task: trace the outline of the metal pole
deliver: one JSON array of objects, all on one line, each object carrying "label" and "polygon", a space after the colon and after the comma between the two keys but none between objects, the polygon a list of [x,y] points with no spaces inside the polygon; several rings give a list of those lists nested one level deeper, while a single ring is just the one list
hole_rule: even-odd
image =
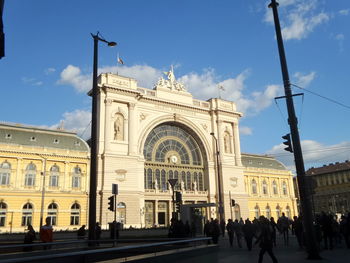
[{"label": "metal pole", "polygon": [[117,196],[118,195],[114,194],[114,223],[113,221],[114,227],[114,239],[113,246],[115,247],[117,243],[116,241],[117,237],[117,223],[116,219],[117,209]]},{"label": "metal pole", "polygon": [[214,134],[215,133],[211,133],[215,141],[216,149],[216,162],[217,170],[218,192],[219,210],[219,222],[224,219],[224,212],[222,200],[222,196],[221,181],[220,165],[219,154],[218,141]]},{"label": "metal pole", "polygon": [[43,158],[43,160],[44,166],[42,174],[43,178],[42,193],[41,202],[40,219],[39,230],[40,230],[43,224],[44,205],[45,190],[46,182],[46,158]]},{"label": "metal pole", "polygon": [[[97,154],[98,156],[97,147],[97,93],[98,95],[97,88],[97,79],[98,57],[98,39],[99,41],[98,35],[91,34],[93,38],[94,42],[93,67],[93,74],[92,97],[92,110],[91,133],[91,140],[90,173],[90,177],[89,200],[89,240],[95,240],[96,238],[95,232],[96,218],[96,200],[97,194],[96,196],[97,188]],[[89,242],[90,245],[93,246],[93,243]]]},{"label": "metal pole", "polygon": [[229,191],[230,205],[230,206],[231,219],[233,219],[232,206],[232,200],[231,195],[231,191]]},{"label": "metal pole", "polygon": [[279,20],[276,0],[272,0],[269,7],[272,7],[279,53],[285,94],[288,113],[288,122],[290,126],[296,168],[300,197],[304,226],[306,235],[306,242],[308,257],[308,259],[320,259],[313,223],[312,205],[310,199],[310,190],[306,180],[304,164],[301,147],[299,134],[297,120],[294,107],[292,94],[290,85],[289,76],[286,59],[283,42]]}]

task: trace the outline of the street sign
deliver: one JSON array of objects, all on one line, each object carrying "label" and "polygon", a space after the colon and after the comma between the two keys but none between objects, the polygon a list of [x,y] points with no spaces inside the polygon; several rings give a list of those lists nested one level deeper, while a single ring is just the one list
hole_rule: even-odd
[{"label": "street sign", "polygon": [[118,184],[112,184],[112,194],[117,195],[118,195]]}]

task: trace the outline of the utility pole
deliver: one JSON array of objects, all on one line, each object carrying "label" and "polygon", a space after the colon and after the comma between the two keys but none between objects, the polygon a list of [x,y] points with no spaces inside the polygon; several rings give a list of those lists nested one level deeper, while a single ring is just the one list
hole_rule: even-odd
[{"label": "utility pole", "polygon": [[308,259],[321,259],[316,241],[316,237],[313,225],[313,220],[312,207],[310,197],[310,190],[306,178],[304,164],[299,135],[297,120],[295,112],[289,76],[283,42],[277,8],[278,4],[276,0],[272,0],[268,7],[273,9],[274,22],[277,40],[284,87],[286,102],[288,113],[288,121],[290,128],[293,146],[294,157],[295,161],[300,198],[301,207],[302,209],[303,223],[306,235],[306,242],[308,257]]}]

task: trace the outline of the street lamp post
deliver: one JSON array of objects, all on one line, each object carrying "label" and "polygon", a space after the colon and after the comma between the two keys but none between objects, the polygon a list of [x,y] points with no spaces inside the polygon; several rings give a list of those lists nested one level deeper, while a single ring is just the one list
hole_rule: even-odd
[{"label": "street lamp post", "polygon": [[41,174],[43,177],[42,183],[43,181],[42,190],[41,204],[40,217],[40,226],[39,228],[40,230],[43,224],[44,207],[44,202],[45,194],[46,188],[45,190],[46,182],[46,158],[43,158],[44,162],[43,172],[41,172]]},{"label": "street lamp post", "polygon": [[96,216],[96,211],[97,173],[97,158],[98,154],[97,141],[97,97],[98,93],[97,80],[98,58],[98,41],[104,42],[109,46],[115,46],[118,44],[115,42],[110,42],[100,37],[99,32],[96,34],[91,34],[94,41],[93,69],[92,99],[92,110],[91,133],[91,145],[90,168],[90,177],[89,200],[89,240],[95,240],[96,238],[95,234]]},{"label": "street lamp post", "polygon": [[224,210],[222,201],[222,197],[221,180],[220,165],[219,154],[220,154],[218,146],[218,141],[213,132],[211,132],[210,135],[212,135],[215,141],[216,149],[216,161],[217,175],[218,189],[218,193],[219,211],[219,221],[223,220],[224,218]]}]

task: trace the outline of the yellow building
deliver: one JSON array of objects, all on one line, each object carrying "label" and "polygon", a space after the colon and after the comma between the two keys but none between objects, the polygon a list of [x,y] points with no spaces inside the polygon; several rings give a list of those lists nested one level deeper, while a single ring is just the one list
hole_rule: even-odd
[{"label": "yellow building", "polygon": [[[268,218],[273,217],[276,219],[280,217],[283,213],[290,218],[297,214],[296,198],[295,197],[293,185],[293,176],[291,171],[287,170],[285,166],[271,156],[264,155],[242,154],[242,164],[244,167],[245,187],[248,194],[249,217],[250,219],[257,218],[262,215]],[[234,210],[238,213],[237,205]]]},{"label": "yellow building", "polygon": [[89,148],[85,141],[80,138],[74,133],[61,130],[53,130],[19,125],[5,124],[0,124],[0,233],[23,231],[28,224],[32,224],[35,229],[39,229],[41,219],[45,224],[45,218],[49,216],[55,230],[77,229],[80,225],[87,223],[88,194]]}]

